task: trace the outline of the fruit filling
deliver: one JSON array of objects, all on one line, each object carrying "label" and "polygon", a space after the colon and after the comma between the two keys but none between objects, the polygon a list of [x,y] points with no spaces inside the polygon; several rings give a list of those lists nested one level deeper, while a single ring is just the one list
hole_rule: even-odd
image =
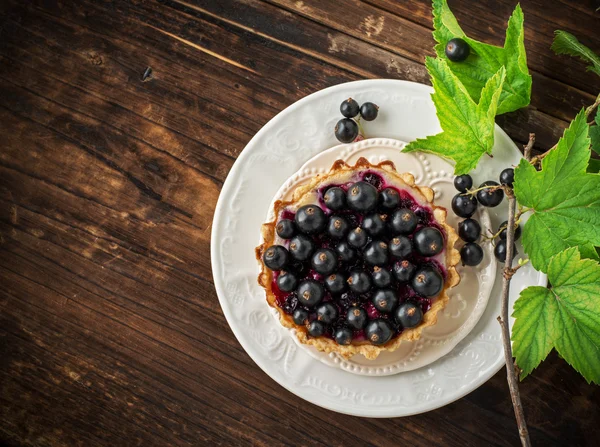
[{"label": "fruit filling", "polygon": [[305,326],[310,337],[327,337],[342,345],[365,341],[375,345],[382,345],[400,335],[404,330],[418,326],[436,298],[443,289],[446,273],[443,263],[447,235],[442,226],[435,222],[431,209],[422,205],[407,191],[388,184],[378,173],[367,170],[359,174],[358,181],[341,184],[328,184],[317,191],[318,204],[305,205],[294,211],[285,208],[279,215],[275,228],[279,243],[266,249],[263,256],[264,264],[273,271],[272,290],[276,298],[276,305],[292,317],[295,324]]}]

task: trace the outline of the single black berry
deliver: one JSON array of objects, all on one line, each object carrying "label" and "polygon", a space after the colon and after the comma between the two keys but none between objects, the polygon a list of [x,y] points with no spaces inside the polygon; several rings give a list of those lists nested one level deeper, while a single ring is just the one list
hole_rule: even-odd
[{"label": "single black berry", "polygon": [[404,234],[411,234],[416,228],[418,224],[418,218],[415,213],[410,210],[406,208],[401,209],[397,210],[392,214],[390,225],[395,233]]},{"label": "single black berry", "polygon": [[403,260],[395,263],[393,267],[394,277],[400,282],[407,282],[411,280],[414,275],[416,270],[416,266],[407,260]]},{"label": "single black berry", "polygon": [[[508,221],[504,221],[499,227],[498,232],[499,230],[499,236],[501,240],[506,240],[507,236],[507,233]],[[515,241],[519,239],[521,235],[521,228],[520,224],[515,226],[514,239]]]},{"label": "single black berry", "polygon": [[396,310],[394,315],[397,322],[404,328],[409,329],[418,326],[421,322],[423,318],[423,313],[421,307],[411,302],[407,302],[400,305]]},{"label": "single black berry", "polygon": [[292,317],[295,324],[300,325],[304,325],[308,323],[309,314],[306,310],[301,308],[297,308],[293,313]]},{"label": "single black berry", "polygon": [[319,249],[313,254],[311,261],[312,266],[315,271],[323,275],[328,275],[334,272],[337,266],[338,262],[338,258],[336,253],[332,249],[325,248]]},{"label": "single black berry", "polygon": [[346,205],[346,192],[342,188],[338,187],[330,187],[325,193],[323,197],[324,202],[326,207],[331,210],[336,211],[343,209]]},{"label": "single black berry", "polygon": [[458,224],[458,233],[461,239],[467,242],[475,242],[480,237],[481,231],[481,227],[478,221],[472,218],[468,218]]},{"label": "single black berry", "polygon": [[508,186],[512,188],[513,187],[514,177],[514,169],[512,168],[507,168],[502,171],[499,177],[500,184]]},{"label": "single black berry", "polygon": [[[507,241],[505,240],[500,240],[496,245],[494,250],[494,254],[497,260],[501,262],[505,262],[506,261],[508,245],[507,247]],[[515,245],[513,243],[513,259],[517,254],[517,250]]]},{"label": "single black berry", "polygon": [[367,235],[365,231],[361,228],[357,227],[348,234],[347,240],[351,247],[356,248],[362,248],[367,242]]},{"label": "single black berry", "polygon": [[301,282],[297,290],[297,294],[299,303],[307,307],[313,307],[321,302],[325,294],[324,288],[320,283],[312,279],[308,279]]},{"label": "single black berry", "polygon": [[299,234],[290,239],[289,251],[292,257],[293,258],[298,261],[305,261],[310,258],[315,249],[315,244],[311,238],[303,234]]},{"label": "single black berry", "polygon": [[346,197],[348,206],[353,210],[362,213],[366,213],[372,210],[376,207],[378,200],[378,190],[372,185],[364,181],[359,181],[350,186],[348,189]]},{"label": "single black berry", "polygon": [[449,60],[455,62],[461,62],[467,59],[470,53],[470,47],[466,41],[460,38],[453,38],[447,42],[445,49],[445,53]]},{"label": "single black berry", "polygon": [[346,319],[346,323],[352,328],[356,330],[362,329],[365,325],[367,321],[367,314],[365,310],[359,307],[352,307],[348,308]]},{"label": "single black berry", "polygon": [[328,303],[323,303],[317,307],[316,311],[317,315],[317,320],[318,320],[326,324],[330,324],[336,319],[338,315],[338,311],[336,306],[330,302],[326,302]]},{"label": "single black berry", "polygon": [[388,261],[388,244],[382,241],[375,240],[369,243],[366,247],[363,253],[364,260],[371,265],[375,265],[380,266],[386,264]]},{"label": "single black berry", "polygon": [[327,222],[327,217],[321,208],[316,205],[306,205],[297,210],[295,217],[295,221],[296,225],[300,231],[307,234],[320,233],[325,229]]},{"label": "single black berry", "polygon": [[276,226],[276,231],[279,237],[285,239],[289,239],[293,237],[296,233],[296,229],[294,221],[287,219],[281,219]]},{"label": "single black berry", "polygon": [[335,136],[341,143],[350,143],[355,140],[359,133],[359,129],[357,124],[354,120],[347,118],[343,118],[337,122],[334,132]]},{"label": "single black berry", "polygon": [[376,309],[381,312],[388,313],[392,311],[394,307],[398,304],[398,298],[396,294],[393,290],[389,289],[381,289],[376,291],[373,295],[372,302]]},{"label": "single black berry", "polygon": [[337,239],[341,239],[346,236],[350,228],[350,225],[346,219],[342,217],[338,216],[332,216],[329,220],[327,228],[327,233],[333,238]]},{"label": "single black berry", "polygon": [[475,212],[477,208],[477,200],[472,196],[459,193],[453,197],[452,202],[452,207],[453,211],[457,216],[465,218],[471,217]]},{"label": "single black berry", "polygon": [[359,113],[359,105],[353,98],[349,98],[340,104],[340,111],[343,116],[347,118],[352,118],[356,117]]},{"label": "single black berry", "polygon": [[290,272],[282,272],[277,279],[277,285],[280,290],[284,292],[290,292],[296,289],[298,282],[298,278],[294,273]]},{"label": "single black berry", "polygon": [[466,174],[455,177],[454,182],[454,186],[459,192],[464,193],[471,189],[473,185],[473,181],[471,176],[467,174]]},{"label": "single black berry", "polygon": [[473,242],[468,242],[461,248],[460,253],[461,259],[463,265],[471,266],[475,266],[480,264],[483,259],[484,254],[482,249],[477,243]]},{"label": "single black berry", "polygon": [[347,279],[347,283],[350,289],[354,292],[360,294],[366,293],[371,287],[371,277],[366,272],[362,271],[353,271]]},{"label": "single black berry", "polygon": [[264,262],[267,267],[272,270],[280,270],[284,268],[288,263],[290,258],[288,250],[284,247],[280,245],[273,245],[264,252],[263,259]]},{"label": "single black berry", "polygon": [[336,250],[338,254],[339,260],[346,262],[351,262],[356,258],[357,254],[355,249],[346,241],[342,241],[336,246]]},{"label": "single black berry", "polygon": [[388,342],[392,337],[394,332],[392,327],[388,321],[381,319],[376,319],[368,323],[365,329],[365,333],[366,337],[372,344],[377,345],[382,345]]},{"label": "single black berry", "polygon": [[389,270],[381,267],[375,266],[373,269],[372,278],[374,286],[380,288],[385,288],[389,287],[392,283],[392,276]]},{"label": "single black berry", "polygon": [[335,333],[334,334],[334,338],[337,344],[342,345],[347,345],[351,344],[353,336],[353,332],[351,329],[344,327],[337,329]]},{"label": "single black berry", "polygon": [[416,271],[411,283],[413,290],[419,294],[428,297],[432,297],[438,295],[441,291],[443,287],[443,278],[439,271],[435,268],[430,266],[423,266]]},{"label": "single black berry", "polygon": [[333,294],[339,294],[345,291],[347,286],[346,279],[343,274],[335,273],[328,276],[325,280],[325,285],[328,290]]},{"label": "single black berry", "polygon": [[324,334],[326,327],[323,323],[317,320],[314,320],[308,324],[307,329],[308,334],[313,337],[318,337]]},{"label": "single black berry", "polygon": [[366,121],[371,121],[376,119],[378,114],[379,107],[376,105],[370,102],[366,102],[361,105],[360,110],[361,117]]},{"label": "single black berry", "polygon": [[389,247],[389,251],[392,256],[397,259],[401,259],[406,257],[410,255],[413,249],[413,242],[405,236],[399,235],[390,240]]},{"label": "single black berry", "polygon": [[381,234],[385,230],[386,224],[384,218],[379,214],[372,214],[365,217],[362,223],[362,227],[369,235],[373,236],[377,236]]},{"label": "single black berry", "polygon": [[416,250],[421,256],[428,257],[434,256],[442,251],[444,247],[444,239],[440,230],[434,227],[424,227],[417,231],[414,236],[413,241]]},{"label": "single black berry", "polygon": [[381,191],[380,196],[381,206],[385,209],[389,211],[393,210],[398,207],[400,201],[400,197],[398,191],[394,188],[388,187]]},{"label": "single black berry", "polygon": [[500,185],[494,181],[486,181],[481,184],[478,188],[486,188],[477,192],[477,199],[482,206],[491,207],[495,207],[499,205],[502,201],[504,196],[504,191],[500,188],[494,188]]}]

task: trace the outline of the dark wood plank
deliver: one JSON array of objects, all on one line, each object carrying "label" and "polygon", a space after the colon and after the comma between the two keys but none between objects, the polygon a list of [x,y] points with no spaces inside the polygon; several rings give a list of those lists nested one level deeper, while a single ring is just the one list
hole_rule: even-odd
[{"label": "dark wood plank", "polygon": [[[305,95],[337,83],[363,78],[390,77],[428,83],[422,55],[431,53],[429,3],[424,1],[309,2],[241,0],[79,1],[0,1],[0,444],[13,446],[218,445],[294,446],[299,445],[516,445],[518,438],[503,371],[472,394],[446,407],[420,416],[387,420],[356,418],[333,413],[304,402],[269,379],[244,352],[224,321],[214,289],[209,259],[211,222],[219,190],[235,158],[255,132],[280,110]],[[554,25],[599,40],[586,5],[565,0],[547,7],[538,0],[526,0],[523,5],[529,21],[540,31],[527,30],[531,66],[535,73],[534,106],[497,120],[515,140],[523,142],[535,130],[541,147],[553,145],[571,116],[600,87],[576,62],[563,71],[545,46]],[[544,445],[592,445],[600,435],[600,393],[554,354],[521,386],[534,442]],[[475,5],[450,1],[466,29],[476,37],[501,42],[505,20],[514,4],[502,0],[494,11],[490,1]],[[141,80],[148,66],[153,75]]]}]

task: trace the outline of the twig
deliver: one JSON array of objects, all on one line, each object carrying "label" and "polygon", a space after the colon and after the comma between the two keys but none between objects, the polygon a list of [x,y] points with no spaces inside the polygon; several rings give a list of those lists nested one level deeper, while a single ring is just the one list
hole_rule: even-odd
[{"label": "twig", "polygon": [[515,218],[516,199],[513,190],[507,187],[505,191],[508,199],[507,248],[503,277],[502,292],[502,301],[501,314],[498,318],[502,330],[503,342],[507,374],[507,379],[522,446],[531,446],[527,425],[522,405],[518,386],[517,371],[517,367],[513,360],[512,350],[510,336],[510,331],[508,326],[509,316],[509,297],[510,283],[513,276],[518,268],[512,268],[515,226],[514,228]]},{"label": "twig", "polygon": [[597,107],[600,106],[600,94],[599,94],[596,99],[594,103],[590,106],[586,108],[585,113],[586,118],[588,118]]},{"label": "twig", "polygon": [[535,141],[535,133],[530,133],[529,136],[529,140],[527,144],[525,145],[524,150],[524,155],[525,159],[529,161],[531,158],[531,152],[533,148]]}]

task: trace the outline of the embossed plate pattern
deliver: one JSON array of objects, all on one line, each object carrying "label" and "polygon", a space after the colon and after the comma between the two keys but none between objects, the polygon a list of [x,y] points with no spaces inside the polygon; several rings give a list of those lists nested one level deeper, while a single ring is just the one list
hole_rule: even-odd
[{"label": "embossed plate pattern", "polygon": [[[339,116],[339,103],[351,96],[359,102],[372,101],[380,106],[379,118],[364,125],[367,135],[408,141],[440,131],[428,86],[397,80],[367,80],[338,85],[315,93],[293,104],[275,117],[258,132],[237,159],[223,187],[214,217],[211,243],[213,276],[222,309],[234,333],[245,350],[267,374],[288,390],[315,404],[338,412],[369,417],[396,417],[425,412],[447,404],[463,396],[481,385],[500,369],[503,364],[500,329],[495,317],[499,314],[500,282],[498,273],[485,311],[473,330],[449,353],[426,367],[383,377],[361,376],[323,364],[298,347],[286,329],[273,319],[264,303],[264,292],[257,284],[254,248],[257,243],[257,231],[268,211],[272,199],[283,183],[307,161],[318,153],[337,144],[332,131]],[[504,167],[517,164],[521,156],[517,148],[502,130],[496,126],[494,158],[484,157],[473,177],[476,184],[497,176]],[[546,278],[528,264],[515,274],[510,298],[512,303],[522,288],[532,285],[546,285]],[[489,211],[494,228],[506,218],[506,203]]]}]

